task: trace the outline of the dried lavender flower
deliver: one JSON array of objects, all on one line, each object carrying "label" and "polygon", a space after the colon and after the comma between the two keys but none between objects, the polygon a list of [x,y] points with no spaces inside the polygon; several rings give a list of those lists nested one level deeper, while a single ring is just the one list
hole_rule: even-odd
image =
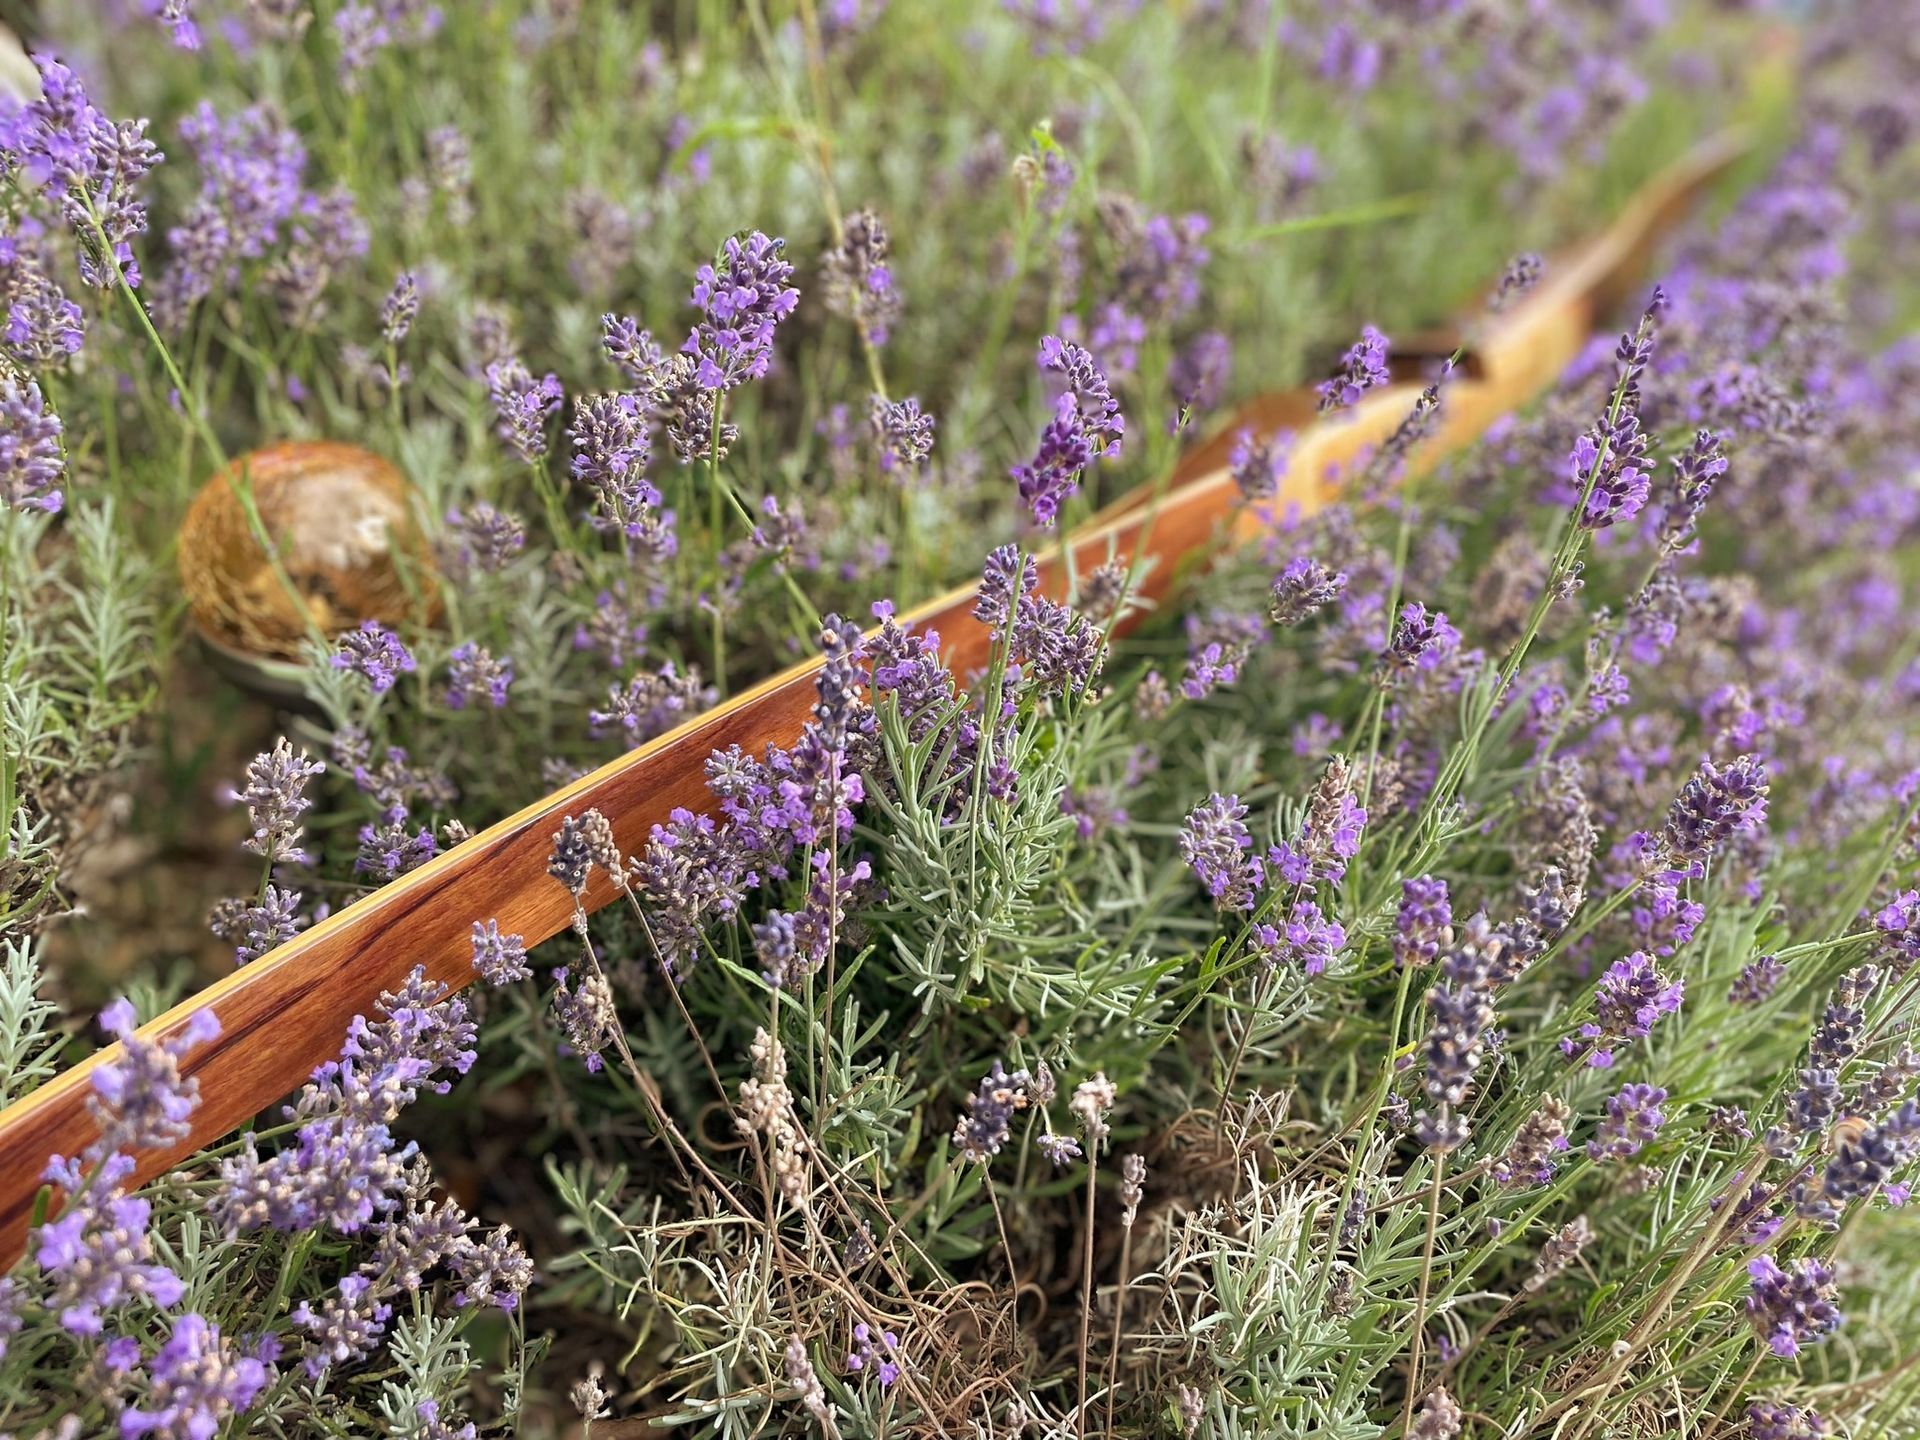
[{"label": "dried lavender flower", "polygon": [[1130,1153],[1123,1158],[1121,1167],[1122,1177],[1119,1194],[1122,1207],[1121,1222],[1124,1228],[1131,1229],[1134,1225],[1143,1195],[1147,1169],[1144,1157],[1136,1153]]},{"label": "dried lavender flower", "polygon": [[1506,1185],[1542,1185],[1552,1180],[1554,1157],[1567,1150],[1566,1130],[1573,1111],[1566,1103],[1551,1095],[1543,1095],[1537,1106],[1520,1125],[1513,1140],[1493,1167],[1495,1179]]},{"label": "dried lavender flower", "polygon": [[1572,1265],[1594,1238],[1594,1232],[1585,1215],[1581,1215],[1564,1225],[1545,1242],[1535,1259],[1534,1272],[1524,1284],[1527,1292],[1538,1292]]},{"label": "dried lavender flower", "polygon": [[596,968],[583,973],[576,988],[569,989],[570,968],[558,967],[553,971],[554,989],[551,1003],[554,1017],[567,1039],[568,1046],[590,1073],[598,1073],[603,1065],[601,1052],[611,1043],[618,1032],[618,1018],[610,988]]},{"label": "dried lavender flower", "polygon": [[828,1437],[838,1437],[838,1427],[833,1410],[803,1341],[796,1335],[789,1340],[783,1355],[783,1362],[787,1380],[797,1389],[795,1397]]},{"label": "dried lavender flower", "polygon": [[1427,1394],[1406,1433],[1406,1440],[1457,1440],[1463,1423],[1463,1415],[1459,1406],[1444,1386],[1438,1386]]},{"label": "dried lavender flower", "polygon": [[1117,1099],[1117,1087],[1100,1071],[1076,1087],[1068,1106],[1069,1111],[1079,1120],[1088,1142],[1090,1153],[1096,1153],[1100,1145],[1111,1134],[1105,1116]]},{"label": "dried lavender flower", "polygon": [[526,951],[523,936],[502,934],[496,919],[474,923],[471,936],[473,968],[489,983],[498,986],[530,978],[533,972],[526,962]]}]

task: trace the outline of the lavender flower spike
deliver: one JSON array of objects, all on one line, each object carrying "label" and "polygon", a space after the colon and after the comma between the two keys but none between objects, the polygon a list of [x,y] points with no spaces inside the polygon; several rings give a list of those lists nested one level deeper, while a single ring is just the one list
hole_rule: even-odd
[{"label": "lavender flower spike", "polygon": [[397,634],[377,621],[369,619],[362,622],[357,630],[348,631],[340,637],[338,649],[331,659],[333,668],[352,671],[363,676],[376,694],[390,690],[400,674],[414,672],[416,659],[400,640]]},{"label": "lavender flower spike", "polygon": [[100,1128],[102,1153],[163,1148],[187,1134],[187,1120],[199,1100],[198,1081],[180,1076],[179,1065],[189,1051],[218,1037],[221,1026],[211,1009],[197,1010],[183,1028],[159,1043],[137,1034],[137,1017],[130,1002],[118,999],[99,1016],[102,1028],[121,1042],[122,1055],[94,1070],[89,1108]]},{"label": "lavender flower spike", "polygon": [[716,262],[699,268],[691,301],[704,314],[682,349],[695,363],[694,379],[701,390],[726,390],[764,376],[772,363],[774,329],[797,308],[799,292],[790,285],[794,267],[782,257],[785,242],[755,231],[743,237],[728,237]]},{"label": "lavender flower spike", "polygon": [[539,463],[547,451],[546,423],[561,405],[565,393],[558,379],[550,373],[536,380],[517,357],[491,363],[486,370],[486,380],[496,416],[496,434],[515,459],[530,465]]},{"label": "lavender flower spike", "polygon": [[1363,327],[1360,339],[1348,349],[1332,376],[1315,388],[1319,397],[1318,410],[1323,413],[1349,408],[1369,390],[1386,384],[1390,378],[1387,367],[1388,339],[1383,333],[1371,325]]},{"label": "lavender flower spike", "polygon": [[38,383],[20,381],[9,374],[0,374],[0,504],[9,509],[35,509],[57,514],[63,506],[63,492],[57,487],[66,469],[60,418],[48,409]]},{"label": "lavender flower spike", "polygon": [[1844,1319],[1833,1299],[1835,1288],[1832,1270],[1816,1257],[1801,1257],[1784,1270],[1770,1256],[1762,1255],[1749,1262],[1750,1290],[1746,1308],[1750,1322],[1778,1358],[1793,1358],[1804,1345],[1820,1342],[1840,1327]]},{"label": "lavender flower spike", "polygon": [[1107,379],[1088,350],[1051,335],[1042,339],[1039,354],[1040,369],[1063,378],[1065,388],[1056,401],[1052,418],[1043,429],[1039,446],[1030,462],[1012,468],[1011,473],[1036,522],[1049,528],[1056,522],[1061,504],[1079,489],[1080,478],[1097,458],[1112,458],[1120,455],[1126,423]]}]

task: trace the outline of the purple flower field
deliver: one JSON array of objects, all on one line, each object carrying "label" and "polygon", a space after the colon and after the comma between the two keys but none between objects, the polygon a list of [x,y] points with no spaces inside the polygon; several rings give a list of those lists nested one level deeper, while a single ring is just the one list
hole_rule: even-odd
[{"label": "purple flower field", "polygon": [[[1920,284],[1920,59],[1911,0],[1363,0],[1309,7],[1268,0],[106,0],[9,12],[0,48],[0,1108],[117,1042],[82,1081],[95,1140],[0,1181],[36,1199],[20,1253],[0,1253],[0,1440],[640,1435],[1351,1440],[1897,1440],[1920,1432],[1920,1276],[1911,1263],[1920,1161]],[[539,944],[515,895],[457,918],[461,990],[421,966],[325,1043],[337,1056],[225,1137],[195,1066],[225,1036],[218,1004],[163,1033],[139,1027],[541,798],[804,660],[817,662],[804,730],[708,755],[704,790],[631,847],[586,804],[553,823],[543,895],[572,925]],[[1449,425],[1502,334],[1559,303],[1581,250],[1678,158],[1737,130],[1741,156],[1608,294],[1578,358],[1463,447]],[[1159,516],[1173,467],[1209,446],[1232,514],[1167,577],[1122,549],[1047,586],[1045,552],[1126,496]],[[914,607],[964,584],[988,661],[950,669]],[[1386,407],[1395,423],[1329,473],[1311,473],[1305,427],[1352,427]]]}]

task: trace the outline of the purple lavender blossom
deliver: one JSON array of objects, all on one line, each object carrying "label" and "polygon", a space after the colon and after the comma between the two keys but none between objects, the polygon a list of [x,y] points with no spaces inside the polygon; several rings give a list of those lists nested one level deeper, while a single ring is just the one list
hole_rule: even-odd
[{"label": "purple lavender blossom", "polygon": [[1188,814],[1179,839],[1180,856],[1193,870],[1218,909],[1229,912],[1250,910],[1265,876],[1262,862],[1251,854],[1252,837],[1244,822],[1248,808],[1235,796],[1215,793]]},{"label": "purple lavender blossom", "polygon": [[1462,636],[1443,611],[1430,611],[1421,602],[1409,601],[1402,605],[1387,649],[1381,659],[1386,677],[1404,677],[1437,669],[1458,653]]},{"label": "purple lavender blossom", "polygon": [[[1584,434],[1577,439],[1569,458],[1571,481],[1576,493],[1585,497],[1577,522],[1584,530],[1600,530],[1634,517],[1644,506],[1651,491],[1651,476],[1646,469],[1625,459],[1617,428],[1614,436]],[[1601,446],[1604,440],[1609,445],[1603,460]],[[1637,425],[1636,416],[1625,416],[1631,420]]]},{"label": "purple lavender blossom", "polygon": [[1819,1184],[1824,1199],[1834,1207],[1875,1194],[1920,1153],[1920,1106],[1911,1099],[1884,1120],[1854,1130],[1839,1137]]},{"label": "purple lavender blossom", "polygon": [[966,1097],[967,1113],[959,1119],[953,1135],[953,1142],[969,1162],[984,1164],[996,1155],[1009,1138],[1013,1117],[1030,1105],[1031,1076],[1024,1070],[1009,1074],[997,1059],[988,1074],[982,1078],[975,1093]]},{"label": "purple lavender blossom", "polygon": [[298,912],[303,898],[299,892],[270,883],[263,888],[258,901],[230,900],[217,905],[209,923],[215,935],[235,945],[235,965],[246,965],[295,937],[305,922]]},{"label": "purple lavender blossom", "polygon": [[525,523],[515,514],[498,510],[486,501],[474,501],[463,509],[449,510],[446,520],[460,565],[473,567],[487,574],[497,573],[525,548]]},{"label": "purple lavender blossom", "polygon": [[1200,273],[1211,258],[1204,241],[1212,225],[1205,214],[1191,213],[1177,217],[1160,215],[1142,218],[1129,207],[1108,206],[1107,222],[1123,252],[1114,276],[1121,309],[1162,325],[1178,320],[1195,308],[1201,297]]},{"label": "purple lavender blossom", "polygon": [[1729,1001],[1748,1010],[1764,1002],[1780,985],[1789,970],[1779,957],[1772,954],[1764,954],[1741,967],[1726,995]]},{"label": "purple lavender blossom", "polygon": [[1904,970],[1920,962],[1920,890],[1906,890],[1875,914],[1874,925],[1882,950]]},{"label": "purple lavender blossom", "polygon": [[1287,471],[1293,436],[1291,431],[1258,434],[1249,429],[1240,432],[1229,455],[1230,473],[1243,498],[1250,502],[1269,500],[1276,496]]},{"label": "purple lavender blossom", "polygon": [[1430,876],[1404,878],[1397,914],[1393,950],[1396,966],[1431,964],[1442,948],[1452,945],[1453,932],[1449,887],[1444,879]]},{"label": "purple lavender blossom", "polygon": [[1661,548],[1669,555],[1686,549],[1694,538],[1698,521],[1720,480],[1730,467],[1721,439],[1713,430],[1701,428],[1686,450],[1672,459],[1673,497],[1668,503],[1662,518]]},{"label": "purple lavender blossom", "polygon": [[594,491],[596,528],[636,533],[648,511],[660,505],[662,496],[643,474],[651,460],[651,445],[646,412],[639,395],[617,392],[576,399],[573,422],[568,432],[575,449],[569,468],[573,479]]},{"label": "purple lavender blossom", "polygon": [[1370,325],[1363,327],[1360,339],[1346,351],[1333,375],[1316,387],[1319,412],[1325,413],[1351,407],[1368,391],[1388,383],[1390,376],[1387,368],[1388,340],[1378,329]]},{"label": "purple lavender blossom", "polygon": [[301,845],[304,831],[298,820],[313,806],[305,792],[309,780],[325,772],[325,765],[312,759],[303,751],[296,756],[289,742],[283,737],[277,740],[273,750],[256,756],[246,769],[246,787],[237,797],[246,805],[254,831],[242,844],[247,851],[263,857],[269,866],[281,863],[310,865],[311,857]]},{"label": "purple lavender blossom", "polygon": [[131,240],[147,228],[146,206],[137,197],[137,186],[163,157],[145,134],[146,120],[113,123],[92,105],[77,77],[65,65],[43,54],[31,57],[40,77],[40,96],[26,103],[10,95],[0,99],[0,173],[19,173],[61,207],[79,242],[79,268],[84,283],[102,290],[124,281],[135,288],[141,280],[132,256]]},{"label": "purple lavender blossom", "polygon": [[897,402],[890,402],[875,394],[869,401],[869,422],[881,470],[886,473],[900,472],[904,475],[912,475],[925,469],[934,445],[935,418],[921,410],[918,400],[912,396]]},{"label": "purple lavender blossom", "polygon": [[178,1303],[186,1286],[175,1272],[157,1261],[149,1230],[151,1206],[147,1200],[125,1196],[122,1187],[135,1166],[131,1155],[112,1153],[99,1161],[90,1178],[80,1159],[51,1158],[42,1178],[66,1191],[70,1199],[58,1218],[40,1226],[34,1241],[34,1261],[51,1285],[43,1303],[58,1315],[63,1328],[75,1335],[99,1336],[106,1326],[101,1311],[114,1310],[141,1296],[162,1309]]},{"label": "purple lavender blossom", "polygon": [[1747,1440],[1824,1440],[1831,1432],[1827,1421],[1811,1408],[1802,1408],[1781,1400],[1762,1399],[1752,1402],[1746,1409]]},{"label": "purple lavender blossom", "polygon": [[597,738],[610,728],[618,727],[629,746],[639,745],[665,732],[686,715],[704,708],[712,701],[712,689],[703,685],[696,670],[682,675],[670,661],[656,672],[638,671],[623,685],[616,684],[610,689],[606,708],[589,711],[590,732]]},{"label": "purple lavender blossom", "polygon": [[998,547],[990,553],[985,563],[973,613],[976,619],[995,631],[1004,631],[1010,625],[1019,601],[1039,587],[1037,564],[1030,555],[1024,555],[1017,546],[1009,544]]},{"label": "purple lavender blossom", "polygon": [[886,226],[872,210],[860,210],[847,215],[842,222],[840,243],[822,257],[823,298],[829,311],[854,321],[867,345],[884,346],[903,303],[889,265],[890,239]]},{"label": "purple lavender blossom", "polygon": [[1643,508],[1651,490],[1651,475],[1646,462],[1650,443],[1639,414],[1640,393],[1638,383],[1654,357],[1654,329],[1667,304],[1665,294],[1657,287],[1635,331],[1622,336],[1614,352],[1618,373],[1615,390],[1617,401],[1594,427],[1576,441],[1569,462],[1574,493],[1581,498],[1575,521],[1583,530],[1600,530],[1634,517]]},{"label": "purple lavender blossom", "polygon": [[1042,338],[1039,355],[1040,369],[1063,378],[1066,386],[1056,401],[1052,418],[1043,429],[1039,446],[1031,460],[1010,470],[1021,496],[1038,524],[1049,528],[1056,522],[1062,502],[1078,491],[1081,476],[1096,458],[1112,458],[1120,455],[1126,424],[1107,380],[1089,351],[1080,346],[1051,335]]},{"label": "purple lavender blossom", "polygon": [[1578,1041],[1569,1036],[1560,1042],[1563,1054],[1587,1053],[1587,1063],[1596,1069],[1612,1066],[1616,1043],[1645,1038],[1661,1016],[1678,1012],[1684,997],[1684,981],[1671,981],[1659,971],[1653,957],[1640,950],[1612,964],[1602,976],[1595,997],[1596,1021],[1582,1025]]},{"label": "purple lavender blossom", "polygon": [[1541,256],[1532,252],[1524,252],[1513,257],[1508,263],[1488,303],[1489,310],[1498,313],[1506,310],[1530,293],[1545,272],[1545,263]]},{"label": "purple lavender blossom", "polygon": [[395,806],[385,812],[378,822],[363,825],[358,832],[359,845],[354,864],[354,873],[375,875],[382,882],[390,881],[419,867],[434,858],[438,850],[438,843],[430,827],[424,825],[410,831],[408,814],[403,807]]},{"label": "purple lavender blossom", "polygon": [[121,1042],[121,1055],[93,1071],[88,1109],[100,1129],[99,1145],[103,1154],[165,1148],[187,1134],[189,1117],[199,1101],[198,1080],[180,1075],[179,1064],[190,1050],[213,1041],[220,1033],[220,1023],[210,1008],[196,1011],[185,1025],[161,1042],[137,1034],[137,1018],[131,1003],[122,998],[109,1005],[100,1015],[101,1028]]},{"label": "purple lavender blossom", "polygon": [[471,641],[455,648],[450,654],[445,704],[452,709],[463,709],[477,698],[484,696],[494,709],[504,708],[508,700],[508,692],[514,678],[514,669],[511,657],[496,659],[485,649]]},{"label": "purple lavender blossom", "polygon": [[699,267],[691,302],[704,313],[682,350],[695,361],[695,381],[702,390],[723,391],[764,376],[771,364],[776,326],[796,309],[800,293],[790,285],[794,267],[781,257],[785,242],[755,231],[743,237],[728,237],[716,263]]},{"label": "purple lavender blossom", "polygon": [[352,671],[364,677],[376,695],[390,690],[400,675],[415,672],[416,660],[394,632],[375,620],[367,619],[355,630],[345,632],[339,639],[338,649],[331,659],[332,668]]},{"label": "purple lavender blossom", "polygon": [[471,936],[473,968],[490,984],[500,986],[531,978],[533,972],[526,962],[526,952],[523,936],[502,934],[497,919],[474,923]]},{"label": "purple lavender blossom", "polygon": [[368,1356],[381,1340],[393,1308],[379,1299],[368,1276],[354,1273],[343,1278],[337,1291],[323,1300],[317,1309],[311,1301],[302,1300],[289,1317],[295,1326],[307,1333],[310,1349],[303,1366],[311,1378],[319,1379],[331,1366],[350,1364]]},{"label": "purple lavender blossom", "polygon": [[120,1417],[121,1440],[152,1434],[167,1440],[191,1440],[214,1435],[232,1417],[246,1412],[275,1375],[264,1357],[277,1353],[277,1343],[269,1337],[248,1354],[221,1335],[219,1327],[191,1311],[175,1319],[168,1339],[147,1364],[148,1388],[140,1405],[130,1406]]},{"label": "purple lavender blossom", "polygon": [[183,330],[190,308],[218,288],[239,284],[244,264],[265,258],[290,232],[294,220],[312,200],[303,182],[307,153],[297,133],[269,106],[255,104],[223,118],[205,100],[180,122],[180,135],[195,152],[201,187],[167,237],[173,260],[160,278],[154,304],[161,325],[173,331]]},{"label": "purple lavender blossom", "polygon": [[1009,473],[1017,482],[1020,498],[1028,507],[1036,523],[1051,529],[1064,502],[1079,491],[1079,479],[1095,455],[1081,426],[1077,403],[1070,393],[1058,398],[1053,419],[1043,427],[1039,446],[1030,462],[1013,467]]},{"label": "purple lavender blossom", "polygon": [[1666,857],[1684,867],[1705,863],[1736,837],[1765,823],[1768,779],[1765,763],[1751,755],[1741,755],[1722,768],[1706,757],[1695,776],[1688,781],[1672,805],[1660,839]]},{"label": "purple lavender blossom", "polygon": [[23,382],[9,375],[0,375],[0,501],[9,509],[36,509],[49,513],[59,513],[65,500],[58,485],[66,469],[60,418],[48,409],[37,382]]},{"label": "purple lavender blossom", "polygon": [[1797,1356],[1803,1346],[1820,1342],[1840,1327],[1844,1319],[1833,1299],[1835,1288],[1833,1273],[1827,1265],[1815,1257],[1800,1257],[1783,1270],[1771,1256],[1762,1255],[1749,1261],[1750,1288],[1746,1309],[1751,1324],[1775,1355],[1783,1359]]},{"label": "purple lavender blossom", "polygon": [[1060,1136],[1048,1131],[1035,1138],[1035,1145],[1056,1169],[1063,1168],[1074,1160],[1080,1158],[1083,1152],[1078,1142],[1070,1137]]},{"label": "purple lavender blossom", "polygon": [[629,317],[607,313],[602,315],[602,348],[607,357],[641,393],[651,396],[665,390],[671,359],[653,339],[650,332],[639,327],[636,321]]},{"label": "purple lavender blossom", "polygon": [[396,1143],[389,1126],[426,1087],[445,1094],[451,1083],[435,1077],[445,1068],[464,1075],[473,1062],[475,1030],[465,1003],[416,967],[400,990],[382,995],[374,1022],[356,1015],[338,1060],[320,1065],[287,1116],[300,1124],[293,1141],[264,1160],[250,1136],[241,1152],[220,1163],[220,1186],[209,1202],[210,1212],[230,1235],[266,1226],[285,1231],[325,1228],[352,1235],[396,1206],[415,1147]]},{"label": "purple lavender blossom", "polygon": [[536,466],[547,453],[546,423],[560,408],[565,393],[557,377],[550,373],[536,380],[518,358],[513,358],[488,365],[485,378],[496,416],[496,433],[511,455],[523,463]]},{"label": "purple lavender blossom", "polygon": [[1271,586],[1269,614],[1274,623],[1286,628],[1297,627],[1337,600],[1347,591],[1348,579],[1346,573],[1336,571],[1312,556],[1302,555],[1294,558],[1283,568]]},{"label": "purple lavender blossom", "polygon": [[51,258],[44,243],[47,228],[31,213],[18,216],[11,234],[0,235],[0,298],[6,309],[4,341],[14,359],[30,369],[58,368],[84,347],[86,321],[78,304],[66,296],[49,272]]},{"label": "purple lavender blossom", "polygon": [[1305,898],[1295,901],[1282,927],[1263,923],[1253,928],[1252,945],[1267,967],[1294,966],[1307,976],[1319,975],[1326,970],[1346,943],[1346,933],[1342,926],[1324,915],[1316,902]]},{"label": "purple lavender blossom", "polygon": [[1606,1102],[1606,1114],[1587,1148],[1590,1158],[1601,1162],[1631,1158],[1656,1137],[1666,1118],[1661,1107],[1668,1097],[1665,1089],[1642,1083],[1629,1083]]},{"label": "purple lavender blossom", "polygon": [[1174,402],[1175,412],[1169,419],[1169,431],[1177,431],[1195,416],[1205,414],[1217,406],[1224,395],[1232,364],[1232,346],[1227,337],[1219,331],[1206,331],[1197,336],[1170,359],[1166,378],[1168,390]]},{"label": "purple lavender blossom", "polygon": [[534,1264],[506,1226],[502,1226],[488,1234],[484,1240],[455,1246],[449,1258],[452,1268],[462,1284],[455,1302],[458,1306],[489,1305],[504,1312],[514,1312],[534,1277]]},{"label": "purple lavender blossom", "polygon": [[857,1376],[872,1373],[883,1390],[895,1384],[903,1370],[898,1356],[899,1339],[892,1331],[883,1331],[876,1338],[867,1323],[858,1323],[854,1328],[855,1349],[846,1357],[845,1366],[849,1373]]}]

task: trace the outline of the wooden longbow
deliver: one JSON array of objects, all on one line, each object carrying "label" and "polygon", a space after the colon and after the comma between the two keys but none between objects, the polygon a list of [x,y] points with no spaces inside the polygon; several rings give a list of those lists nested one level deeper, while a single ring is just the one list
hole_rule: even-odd
[{"label": "wooden longbow", "polygon": [[[571,900],[545,871],[552,837],[560,818],[596,807],[610,820],[624,852],[635,854],[675,807],[707,808],[703,763],[715,748],[793,743],[809,716],[818,661],[798,664],[527,807],[178,1004],[139,1031],[155,1039],[174,1033],[199,1011],[212,1009],[221,1025],[220,1037],[190,1053],[182,1067],[201,1089],[190,1132],[175,1148],[138,1154],[134,1182],[150,1180],[300,1086],[316,1066],[335,1057],[352,1017],[371,1013],[382,992],[396,989],[415,965],[456,990],[472,981],[470,927],[488,918],[532,944],[560,932],[572,918]],[[1139,586],[1149,599],[1164,599],[1186,571],[1183,560],[1205,554],[1226,535],[1245,541],[1261,531],[1261,516],[1240,505],[1224,459],[1239,430],[1296,430],[1280,504],[1310,514],[1337,493],[1341,471],[1390,434],[1406,416],[1419,388],[1410,378],[1382,387],[1336,418],[1316,419],[1310,390],[1262,396],[1180,462],[1166,484],[1145,486],[1114,503],[1038,561],[1045,593],[1065,596],[1069,554],[1079,574],[1116,556],[1153,560]],[[1429,467],[1550,386],[1643,274],[1658,240],[1749,147],[1743,132],[1726,132],[1697,147],[1647,183],[1608,229],[1556,258],[1533,293],[1471,335],[1467,364],[1449,384],[1439,426],[1411,455],[1410,473]],[[0,1271],[22,1253],[46,1160],[82,1151],[98,1134],[86,1104],[93,1073],[120,1053],[116,1042],[0,1112]],[[939,631],[944,662],[962,674],[986,665],[991,635],[971,614],[975,591],[969,585],[929,602],[901,620]],[[585,900],[595,909],[616,897],[601,875]]]}]

